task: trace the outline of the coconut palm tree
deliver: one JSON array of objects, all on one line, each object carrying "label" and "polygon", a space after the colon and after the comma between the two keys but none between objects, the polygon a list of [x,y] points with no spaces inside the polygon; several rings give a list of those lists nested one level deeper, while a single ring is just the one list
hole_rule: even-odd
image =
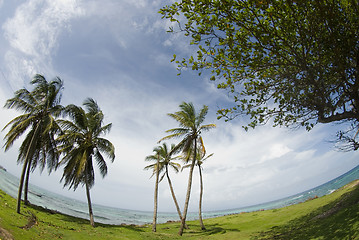
[{"label": "coconut palm tree", "polygon": [[112,124],[103,125],[104,116],[97,103],[93,99],[89,98],[82,103],[86,107],[86,112],[83,108],[73,105],[68,105],[65,109],[65,114],[70,117],[71,120],[60,120],[59,123],[64,132],[56,139],[59,143],[59,149],[64,155],[59,165],[65,165],[63,175],[60,181],[64,180],[64,186],[67,186],[76,190],[79,184],[85,185],[89,210],[90,222],[93,227],[95,226],[92,209],[90,194],[90,188],[94,185],[95,181],[93,162],[93,158],[99,167],[100,173],[103,178],[107,173],[107,164],[102,154],[104,154],[113,162],[115,158],[115,147],[110,141],[101,137],[103,135],[109,132],[111,129]]},{"label": "coconut palm tree", "polygon": [[158,187],[159,183],[160,165],[160,156],[158,147],[157,147],[152,150],[157,153],[154,155],[150,155],[145,158],[145,160],[154,160],[157,162],[155,163],[145,167],[145,170],[147,170],[151,168],[153,169],[153,173],[151,177],[154,175],[156,175],[155,185],[154,198],[154,211],[152,227],[152,231],[155,232],[156,232],[157,215],[158,203]]},{"label": "coconut palm tree", "polygon": [[183,211],[179,235],[183,235],[190,197],[192,182],[193,171],[196,161],[196,157],[197,145],[198,141],[201,137],[201,133],[204,131],[207,131],[217,126],[213,124],[202,125],[208,112],[208,107],[204,105],[197,115],[197,113],[192,103],[183,102],[179,106],[181,110],[174,113],[167,114],[174,119],[179,123],[179,127],[171,129],[165,131],[171,134],[161,139],[160,142],[167,139],[179,138],[184,137],[175,147],[174,151],[181,151],[189,156],[192,156],[192,159],[189,172],[188,182],[184,208]]},{"label": "coconut palm tree", "polygon": [[21,198],[25,176],[26,172],[25,193],[25,204],[28,204],[27,196],[30,170],[31,172],[39,165],[41,173],[46,165],[50,173],[56,166],[60,155],[56,149],[55,137],[60,131],[56,119],[60,114],[63,108],[60,104],[61,96],[61,92],[63,88],[63,83],[60,78],[56,78],[49,83],[42,75],[35,75],[30,83],[35,87],[31,92],[25,88],[16,91],[13,98],[7,100],[5,104],[5,108],[19,110],[23,113],[9,122],[3,129],[10,128],[4,139],[5,141],[4,147],[6,152],[12,146],[15,141],[19,138],[27,131],[27,134],[20,147],[17,161],[23,165],[18,192],[17,207],[17,213],[20,213]]},{"label": "coconut palm tree", "polygon": [[[156,197],[158,193],[158,185],[163,179],[166,175],[168,182],[175,205],[180,218],[182,221],[182,215],[175,194],[171,180],[169,176],[169,167],[175,170],[176,174],[180,168],[180,164],[174,162],[172,161],[178,157],[172,157],[172,152],[175,147],[173,143],[169,150],[166,143],[163,143],[162,146],[158,146],[152,150],[156,153],[153,155],[147,156],[145,160],[148,161],[156,161],[156,163],[148,165],[144,169],[146,170],[153,169],[153,174],[152,176],[156,174],[155,199],[155,206],[154,215],[153,226],[156,226],[156,219],[155,214],[157,214],[157,199]],[[159,178],[159,174],[164,171],[163,175]],[[153,227],[153,231],[156,231],[155,227]]]},{"label": "coconut palm tree", "polygon": [[[206,160],[212,156],[213,156],[213,153],[212,153],[207,156],[206,157],[206,153],[204,145],[202,139],[201,140],[201,144],[199,148],[197,149],[196,164],[194,165],[198,166],[199,171],[200,183],[200,189],[199,208],[199,219],[201,227],[202,230],[206,230],[206,229],[203,222],[202,215],[202,209],[203,189],[203,184],[202,169],[203,169],[202,165]],[[182,167],[182,170],[191,166],[191,164],[187,164]],[[188,162],[188,156],[185,156],[184,158],[185,162]]]}]

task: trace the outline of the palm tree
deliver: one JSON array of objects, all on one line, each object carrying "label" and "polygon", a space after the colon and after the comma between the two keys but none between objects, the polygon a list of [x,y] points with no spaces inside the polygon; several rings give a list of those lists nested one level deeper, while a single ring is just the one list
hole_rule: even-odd
[{"label": "palm tree", "polygon": [[[203,141],[201,141],[201,144],[197,151],[196,162],[197,167],[198,165],[200,180],[200,189],[199,208],[199,219],[201,227],[202,230],[206,230],[206,229],[203,222],[202,215],[202,205],[203,191],[203,187],[202,168],[203,170],[202,165],[204,162],[205,161],[212,156],[213,156],[213,153],[207,156],[206,155],[205,147],[204,146]],[[191,166],[192,165],[188,164],[184,166],[183,165],[182,169],[187,168]],[[188,162],[188,158],[186,155],[184,158],[185,162]]]},{"label": "palm tree", "polygon": [[144,168],[147,169],[153,168],[153,173],[151,177],[155,174],[156,174],[155,188],[154,195],[154,213],[153,218],[152,231],[155,232],[156,232],[157,213],[158,203],[158,189],[159,181],[160,165],[160,161],[159,149],[158,147],[153,149],[153,151],[157,153],[156,154],[147,156],[145,160],[151,160],[153,159],[157,162],[154,164],[152,164]]},{"label": "palm tree", "polygon": [[26,172],[25,193],[25,204],[28,204],[27,194],[28,190],[29,175],[39,164],[41,173],[46,165],[50,173],[56,166],[60,155],[56,149],[55,136],[61,131],[55,119],[60,115],[62,108],[60,104],[61,96],[61,92],[63,88],[63,83],[60,78],[56,78],[49,83],[42,75],[35,75],[30,83],[35,86],[31,92],[25,88],[16,91],[13,98],[7,100],[4,107],[11,109],[21,110],[23,114],[18,116],[9,122],[3,129],[10,128],[4,139],[5,141],[4,147],[6,152],[12,146],[15,141],[19,138],[28,130],[27,134],[20,147],[17,161],[23,165],[18,192],[17,207],[17,213],[20,213],[21,198],[25,175]]},{"label": "palm tree", "polygon": [[201,139],[201,134],[203,131],[207,131],[217,126],[214,124],[200,125],[203,123],[208,112],[208,107],[204,105],[197,115],[197,113],[192,103],[184,102],[179,106],[181,110],[174,113],[167,114],[178,122],[180,126],[177,128],[170,129],[166,131],[169,135],[161,139],[160,142],[164,140],[183,137],[179,144],[177,144],[174,151],[181,151],[189,156],[192,156],[192,161],[190,167],[187,190],[181,223],[181,226],[178,234],[182,236],[185,225],[189,202],[192,183],[193,170],[195,165],[196,161],[197,141]]},{"label": "palm tree", "polygon": [[94,185],[95,181],[93,162],[93,158],[99,167],[100,173],[103,178],[107,173],[107,166],[102,154],[105,154],[113,162],[115,158],[115,149],[113,144],[108,140],[101,137],[101,135],[108,133],[111,129],[112,124],[103,125],[104,116],[96,102],[92,98],[87,98],[83,104],[86,108],[86,112],[83,108],[73,105],[68,105],[65,109],[65,114],[70,117],[72,121],[68,120],[62,120],[58,122],[63,129],[64,133],[58,137],[60,151],[64,154],[60,164],[65,165],[63,175],[60,181],[65,180],[64,185],[76,190],[79,184],[85,185],[89,210],[90,222],[93,227],[95,226],[93,216],[90,194],[90,188]]},{"label": "palm tree", "polygon": [[[156,163],[146,166],[144,170],[153,169],[153,175],[156,174],[155,198],[155,205],[153,225],[153,231],[156,232],[156,219],[155,214],[157,214],[157,201],[156,197],[158,193],[158,185],[163,179],[165,175],[166,175],[173,199],[178,213],[181,220],[182,220],[182,215],[175,194],[169,174],[169,167],[173,168],[177,173],[181,165],[172,161],[172,160],[176,159],[171,156],[175,146],[176,145],[172,144],[169,150],[166,143],[163,143],[162,146],[158,146],[152,150],[156,153],[153,155],[147,156],[145,160],[148,161],[156,161]],[[161,177],[159,181],[159,174],[164,171],[163,175]]]}]

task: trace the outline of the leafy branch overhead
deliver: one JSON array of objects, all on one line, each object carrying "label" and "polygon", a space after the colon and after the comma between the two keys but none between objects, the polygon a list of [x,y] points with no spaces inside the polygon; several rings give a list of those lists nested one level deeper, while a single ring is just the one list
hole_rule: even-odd
[{"label": "leafy branch overhead", "polygon": [[233,105],[218,111],[218,118],[232,119],[240,115],[248,115],[251,120],[246,129],[267,123],[272,118],[274,126],[303,126],[309,131],[317,122],[326,123],[337,121],[350,121],[357,124],[359,117],[359,74],[359,5],[358,1],[342,0],[329,1],[325,0],[306,1],[240,0],[236,1],[224,0],[185,0],[163,7],[160,11],[163,17],[178,23],[178,28],[171,28],[172,33],[178,30],[191,38],[191,44],[198,46],[196,54],[182,60],[173,59],[178,65],[179,69],[190,68],[201,73],[207,70],[211,71],[211,80],[215,81],[219,89],[225,89],[233,99]]}]

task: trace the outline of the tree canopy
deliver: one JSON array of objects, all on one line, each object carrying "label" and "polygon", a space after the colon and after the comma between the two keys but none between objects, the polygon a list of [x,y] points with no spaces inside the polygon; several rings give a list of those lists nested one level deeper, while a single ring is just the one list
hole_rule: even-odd
[{"label": "tree canopy", "polygon": [[60,163],[61,165],[65,165],[64,172],[62,177],[65,181],[64,186],[68,186],[76,190],[79,184],[85,185],[91,188],[95,182],[93,159],[95,160],[99,169],[99,172],[104,178],[107,174],[107,165],[103,155],[107,156],[113,163],[115,156],[115,146],[109,141],[101,136],[109,133],[112,127],[112,123],[104,125],[104,115],[102,111],[99,107],[96,101],[91,98],[87,98],[84,102],[85,110],[81,107],[71,104],[64,109],[65,114],[69,116],[72,120],[59,120],[59,123],[63,130],[63,133],[57,138],[59,149],[64,155]]},{"label": "tree canopy", "polygon": [[219,110],[218,117],[230,120],[240,115],[249,115],[251,120],[246,129],[267,123],[272,118],[274,126],[304,126],[309,131],[315,124],[342,121],[350,121],[356,130],[358,126],[359,111],[359,2],[352,0],[309,0],[305,1],[281,0],[183,0],[164,7],[160,11],[163,17],[178,23],[176,27],[170,27],[170,32],[182,32],[191,39],[191,44],[197,46],[197,52],[192,56],[179,60],[174,57],[179,69],[188,67],[201,73],[208,69],[211,73],[211,80],[215,81],[218,88],[227,90],[233,101],[233,105]]}]

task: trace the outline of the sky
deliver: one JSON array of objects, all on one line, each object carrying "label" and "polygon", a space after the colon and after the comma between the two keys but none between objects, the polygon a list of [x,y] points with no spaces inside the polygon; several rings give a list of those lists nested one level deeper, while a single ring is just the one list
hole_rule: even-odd
[{"label": "sky", "polygon": [[[113,123],[112,131],[105,137],[115,145],[116,155],[114,163],[108,162],[108,174],[103,180],[96,170],[95,185],[91,190],[92,201],[98,204],[132,210],[153,211],[154,178],[150,178],[152,173],[142,169],[150,163],[143,161],[157,145],[157,141],[166,135],[165,131],[179,125],[166,114],[178,111],[181,102],[192,102],[198,110],[204,105],[209,106],[209,112],[204,124],[215,123],[217,128],[202,134],[208,153],[215,153],[203,166],[204,196],[203,211],[231,209],[252,205],[283,198],[316,187],[345,173],[359,164],[358,152],[337,152],[331,142],[335,137],[336,130],[345,127],[337,124],[317,125],[310,133],[303,129],[272,128],[269,124],[247,132],[241,127],[249,122],[242,118],[227,122],[217,120],[216,111],[232,102],[225,91],[216,89],[207,72],[200,76],[191,70],[184,70],[179,77],[175,63],[170,62],[174,53],[180,58],[190,56],[195,50],[189,44],[189,40],[179,33],[166,33],[171,23],[161,18],[158,10],[171,1],[155,0],[82,0],[0,0],[0,104],[4,105],[16,90],[25,87],[31,90],[30,79],[37,73],[44,75],[48,81],[57,76],[64,81],[62,105],[72,104],[81,105],[86,98],[90,97],[96,100],[105,115],[105,123]],[[45,169],[41,174],[38,169],[30,176],[30,183],[51,191],[86,202],[85,189],[80,187],[75,191],[63,187],[61,169],[50,174]],[[0,164],[15,176],[20,177],[22,166],[16,163],[18,148],[22,142],[20,138],[7,153],[0,149]],[[170,172],[177,197],[182,209],[186,192],[188,173],[186,169],[179,173]],[[159,188],[159,211],[176,211],[167,182],[163,180]],[[192,188],[190,211],[197,211],[199,195],[199,176],[196,168]],[[0,128],[20,113],[0,107]],[[1,146],[2,144],[7,130],[0,132]]]}]

